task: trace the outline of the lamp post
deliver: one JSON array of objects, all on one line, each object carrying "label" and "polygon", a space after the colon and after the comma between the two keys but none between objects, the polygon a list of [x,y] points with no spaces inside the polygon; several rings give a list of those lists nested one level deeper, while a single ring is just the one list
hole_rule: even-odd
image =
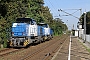
[{"label": "lamp post", "polygon": [[87,42],[86,41],[86,12],[84,12],[84,39],[83,43]]}]

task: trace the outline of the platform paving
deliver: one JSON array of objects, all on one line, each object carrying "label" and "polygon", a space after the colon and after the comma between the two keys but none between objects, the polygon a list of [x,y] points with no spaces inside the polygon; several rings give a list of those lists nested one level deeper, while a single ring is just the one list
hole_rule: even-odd
[{"label": "platform paving", "polygon": [[[85,45],[77,38],[72,38],[71,53],[71,60],[86,60],[90,60],[90,54],[85,47]],[[78,59],[76,59],[76,58],[77,58]]]},{"label": "platform paving", "polygon": [[[69,44],[70,44],[70,40],[68,38],[65,44],[63,46],[58,53],[56,57],[54,57],[54,59],[51,59],[51,60],[90,60],[90,52],[87,51],[86,47],[89,48],[90,46],[89,46],[90,44],[87,43],[83,43],[83,40],[76,38],[75,36],[74,38],[71,38],[71,50],[70,51],[71,53],[70,53],[70,59],[68,59],[68,56],[69,56]],[[85,47],[85,46],[87,46]]]}]

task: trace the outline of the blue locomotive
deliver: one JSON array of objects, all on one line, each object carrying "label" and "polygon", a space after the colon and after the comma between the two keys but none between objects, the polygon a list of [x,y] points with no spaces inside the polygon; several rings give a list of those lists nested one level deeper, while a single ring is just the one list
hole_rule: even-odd
[{"label": "blue locomotive", "polygon": [[51,39],[53,34],[53,30],[49,28],[49,25],[44,23],[43,24],[39,23],[41,24],[37,24],[35,20],[30,18],[17,18],[16,23],[13,23],[12,26],[11,35],[12,35],[9,40],[9,46],[14,47],[25,47],[29,44],[34,43],[38,43],[46,40],[47,39]]},{"label": "blue locomotive", "polygon": [[44,27],[44,34],[43,32],[44,36],[44,40],[48,40],[53,38],[53,31],[49,26],[49,25],[44,23],[40,23],[37,25]]}]

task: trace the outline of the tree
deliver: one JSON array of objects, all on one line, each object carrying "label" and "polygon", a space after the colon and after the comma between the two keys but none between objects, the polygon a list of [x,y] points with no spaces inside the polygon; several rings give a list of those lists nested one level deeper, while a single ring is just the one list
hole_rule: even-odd
[{"label": "tree", "polygon": [[[15,22],[17,18],[26,17],[32,18],[36,20],[37,23],[43,22],[49,24],[52,29],[54,30],[54,34],[57,34],[58,35],[62,33],[62,30],[67,29],[67,26],[62,23],[60,20],[54,19],[53,18],[52,14],[50,12],[49,8],[46,6],[44,6],[44,1],[42,0],[0,0],[0,41],[3,40],[4,40],[4,44],[6,44],[7,38],[11,37],[10,36],[10,32],[11,28],[13,22]],[[63,27],[65,26],[65,28]]]},{"label": "tree", "polygon": [[[86,34],[90,34],[90,11],[88,12],[86,12]],[[80,20],[81,24],[82,22],[82,26],[84,29],[84,13],[83,13],[79,20]]]}]

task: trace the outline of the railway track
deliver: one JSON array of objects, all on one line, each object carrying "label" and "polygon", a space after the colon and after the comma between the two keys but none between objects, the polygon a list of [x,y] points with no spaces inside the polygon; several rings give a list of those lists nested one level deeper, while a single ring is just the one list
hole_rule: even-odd
[{"label": "railway track", "polygon": [[[53,48],[49,53],[46,54],[45,57],[42,60],[48,60],[50,58],[51,59],[56,51],[56,52],[59,48],[62,48],[63,45],[67,39],[64,40],[63,43],[57,44],[56,47]],[[61,46],[60,46],[61,45]],[[51,58],[50,58],[51,57]]]},{"label": "railway track", "polygon": [[0,53],[4,52],[8,50],[10,50],[10,48],[6,48],[1,50],[0,49]]},{"label": "railway track", "polygon": [[[54,54],[62,44],[67,37],[67,36],[58,37],[53,39],[54,40],[48,41],[44,43],[42,43],[38,45],[35,45],[35,46],[31,46],[29,48],[26,49],[11,49],[11,50],[7,50],[7,51],[11,51],[6,53],[7,53],[1,54],[1,56],[0,57],[3,57],[3,60],[7,60],[8,59],[8,60],[10,59],[10,60],[33,60],[33,58],[35,58],[34,60],[38,60],[38,58],[37,57],[39,56],[39,57],[42,57],[41,60],[47,60],[49,57],[52,57],[52,55],[54,55]],[[47,52],[44,51],[46,50]],[[55,48],[53,48],[54,46]],[[48,52],[47,50],[49,50]],[[57,39],[55,40],[55,39]],[[37,56],[35,57],[35,56]],[[66,37],[66,38],[65,37]],[[56,42],[57,41],[57,42]],[[52,47],[51,46],[52,46]],[[52,48],[52,49],[51,49]],[[6,51],[5,52],[6,52]],[[40,59],[39,59],[40,60]]]},{"label": "railway track", "polygon": [[[65,38],[62,39],[64,40],[60,43],[54,44],[53,43],[52,48],[54,45],[55,47],[49,51],[44,57],[44,58],[40,60],[49,60],[54,56],[55,52],[57,52],[58,49],[61,48],[64,43],[67,39]],[[60,41],[59,40],[59,42],[60,42]],[[55,45],[56,45],[57,46],[55,46]],[[49,48],[48,47],[48,49],[49,49]]]},{"label": "railway track", "polygon": [[22,50],[23,49],[19,49],[7,48],[8,49],[4,49],[0,51],[0,57],[2,57],[8,55],[12,53],[14,53]]},{"label": "railway track", "polygon": [[[67,37],[62,39],[62,42],[59,40],[57,42],[50,43],[49,44],[39,49],[39,50],[37,50],[27,55],[25,57],[22,57],[20,60],[29,60],[30,59],[30,60],[35,60],[36,58],[37,60],[47,60],[50,56],[53,55],[53,53],[55,53],[55,51],[57,51],[61,44],[66,40]],[[46,50],[50,50],[48,52],[45,52]],[[40,58],[37,58],[35,56],[39,56]],[[42,55],[43,53],[46,53],[46,54]],[[54,46],[54,49],[53,46]],[[41,57],[43,57],[41,58]],[[52,49],[51,48],[52,48]],[[42,55],[42,56],[41,55]]]},{"label": "railway track", "polygon": [[[68,39],[68,37],[63,39],[63,41],[62,42],[60,41],[58,42],[57,44],[55,44],[56,46],[53,45],[52,47],[53,49],[50,50],[48,55],[48,54],[44,57],[44,59],[41,59],[41,60],[51,60],[52,57],[55,55],[55,52],[57,52],[58,49],[62,48],[63,45],[64,45],[65,42]],[[60,44],[59,42],[61,42]],[[54,47],[53,46],[54,46]],[[49,49],[49,48],[48,49]]]}]

